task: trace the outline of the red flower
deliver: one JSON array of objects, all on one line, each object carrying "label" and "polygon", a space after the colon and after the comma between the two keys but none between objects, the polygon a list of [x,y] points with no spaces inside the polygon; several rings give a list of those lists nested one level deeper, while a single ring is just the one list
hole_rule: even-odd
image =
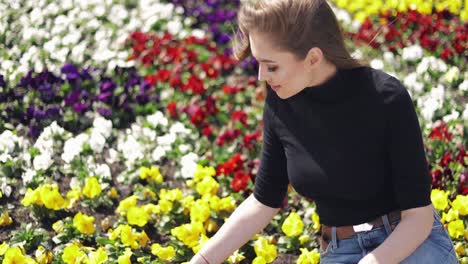
[{"label": "red flower", "polygon": [[177,106],[176,102],[173,101],[169,103],[166,108],[172,118],[177,118],[178,115],[177,110]]},{"label": "red flower", "polygon": [[251,178],[249,174],[248,174],[243,171],[237,171],[235,174],[235,175],[231,182],[231,188],[232,188],[234,192],[238,192],[247,188],[247,185],[250,179]]},{"label": "red flower", "polygon": [[447,151],[442,158],[439,163],[440,166],[444,167],[448,166],[449,163],[453,161],[452,153],[451,153],[448,151]]},{"label": "red flower", "polygon": [[257,132],[249,133],[245,134],[243,141],[243,147],[249,149],[250,149],[254,147],[254,143],[258,141],[261,135],[261,132],[259,131],[255,131]]},{"label": "red flower", "polygon": [[208,125],[206,125],[202,130],[202,134],[207,137],[211,136],[213,132],[212,131],[211,127]]},{"label": "red flower", "polygon": [[193,75],[188,79],[188,83],[183,87],[183,91],[187,91],[189,88],[195,94],[204,94],[205,92],[204,84],[202,80],[196,76],[194,75]]},{"label": "red flower", "polygon": [[248,126],[247,120],[248,116],[244,111],[240,110],[236,111],[234,111],[231,116],[232,120],[235,121],[240,121],[244,126]]},{"label": "red flower", "polygon": [[243,166],[244,161],[241,154],[236,154],[233,156],[227,161],[223,164],[219,165],[216,170],[217,172],[216,176],[217,175],[229,175],[242,168]]},{"label": "red flower", "polygon": [[446,47],[441,54],[441,58],[444,60],[448,60],[451,56],[452,58],[453,52],[447,47]]},{"label": "red flower", "polygon": [[226,143],[230,143],[236,139],[241,133],[242,132],[238,129],[230,129],[219,135],[219,136],[216,141],[216,144],[220,146],[224,145]]},{"label": "red flower", "polygon": [[430,139],[436,139],[448,142],[449,141],[452,139],[453,135],[448,130],[448,128],[445,122],[439,120],[435,122],[434,127],[433,127],[429,136]]}]

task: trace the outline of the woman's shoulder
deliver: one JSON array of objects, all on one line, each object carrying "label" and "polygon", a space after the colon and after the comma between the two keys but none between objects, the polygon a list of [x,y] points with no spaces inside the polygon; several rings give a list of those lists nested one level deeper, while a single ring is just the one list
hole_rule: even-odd
[{"label": "woman's shoulder", "polygon": [[370,80],[373,85],[371,86],[375,91],[382,99],[386,103],[390,102],[397,96],[406,92],[408,92],[406,88],[398,78],[398,77],[390,73],[386,72],[382,70],[369,67],[363,67],[360,72],[360,73],[365,75],[370,78]]}]

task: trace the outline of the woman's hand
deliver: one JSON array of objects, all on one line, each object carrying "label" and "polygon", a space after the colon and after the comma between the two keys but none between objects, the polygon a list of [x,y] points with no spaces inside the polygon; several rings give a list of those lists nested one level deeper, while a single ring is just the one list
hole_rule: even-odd
[{"label": "woman's hand", "polygon": [[368,254],[365,257],[360,260],[358,264],[384,264],[384,262],[378,260],[378,259],[372,252]]}]

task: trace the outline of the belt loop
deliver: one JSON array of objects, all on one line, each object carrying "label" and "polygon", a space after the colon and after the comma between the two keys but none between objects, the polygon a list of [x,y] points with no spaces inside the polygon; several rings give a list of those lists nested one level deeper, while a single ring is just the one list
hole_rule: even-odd
[{"label": "belt loop", "polygon": [[331,244],[332,242],[332,248],[335,249],[338,247],[337,242],[337,233],[336,226],[332,226],[332,230],[331,235],[332,233],[332,239]]},{"label": "belt loop", "polygon": [[434,216],[436,220],[440,220],[440,216],[437,210],[434,206],[432,206],[434,214]]},{"label": "belt loop", "polygon": [[386,231],[388,236],[392,233],[392,232],[389,221],[388,216],[388,214],[384,214],[382,217],[382,218],[385,228]]}]

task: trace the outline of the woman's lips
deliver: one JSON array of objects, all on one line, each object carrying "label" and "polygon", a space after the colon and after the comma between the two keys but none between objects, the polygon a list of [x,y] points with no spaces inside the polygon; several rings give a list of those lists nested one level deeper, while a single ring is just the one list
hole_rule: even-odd
[{"label": "woman's lips", "polygon": [[275,85],[277,86],[271,85],[271,87],[274,91],[278,91],[281,87],[280,85]]}]

